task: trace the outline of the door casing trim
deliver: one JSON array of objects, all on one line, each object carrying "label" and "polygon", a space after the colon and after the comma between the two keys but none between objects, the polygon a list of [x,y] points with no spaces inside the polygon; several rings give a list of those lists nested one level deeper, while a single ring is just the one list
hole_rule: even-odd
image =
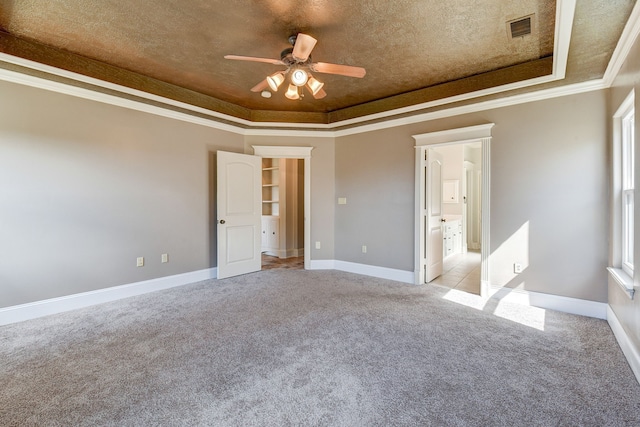
[{"label": "door casing trim", "polygon": [[414,283],[419,285],[424,284],[424,274],[421,274],[422,270],[421,249],[424,245],[424,232],[421,219],[421,207],[425,200],[425,180],[422,173],[421,160],[424,156],[427,149],[439,146],[480,142],[482,149],[482,161],[481,228],[481,274],[480,293],[482,297],[489,297],[490,219],[490,153],[492,136],[491,131],[495,123],[489,123],[480,125],[421,134],[411,136],[416,140],[415,151],[415,207],[414,250],[415,264],[414,275],[415,279]]}]

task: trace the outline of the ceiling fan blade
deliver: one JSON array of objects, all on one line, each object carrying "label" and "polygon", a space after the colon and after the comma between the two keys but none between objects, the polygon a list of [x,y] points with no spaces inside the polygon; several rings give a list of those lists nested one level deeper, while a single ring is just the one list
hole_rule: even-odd
[{"label": "ceiling fan blade", "polygon": [[344,76],[361,78],[365,76],[366,72],[364,68],[360,67],[328,63],[318,62],[310,65],[310,67],[313,71],[321,73],[333,74],[342,75]]},{"label": "ceiling fan blade", "polygon": [[268,83],[266,79],[265,79],[252,88],[251,89],[252,92],[261,92],[267,88],[268,87]]},{"label": "ceiling fan blade", "polygon": [[284,65],[284,64],[281,60],[277,59],[254,57],[234,55],[225,55],[224,57],[225,59],[236,60],[255,62],[259,62],[268,63],[276,65]]},{"label": "ceiling fan blade", "polygon": [[326,92],[323,90],[325,89],[320,89],[313,97],[316,99],[321,99],[327,96]]},{"label": "ceiling fan blade", "polygon": [[297,61],[303,62],[307,60],[317,41],[316,39],[308,35],[301,33],[299,33],[296,38],[293,50],[292,55]]}]

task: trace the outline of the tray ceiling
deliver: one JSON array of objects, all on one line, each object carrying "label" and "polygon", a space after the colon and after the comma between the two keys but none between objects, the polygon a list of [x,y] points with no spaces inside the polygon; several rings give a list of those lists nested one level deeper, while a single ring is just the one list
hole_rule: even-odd
[{"label": "tray ceiling", "polygon": [[[250,121],[331,123],[552,74],[556,20],[556,0],[452,0],[445,2],[438,0],[306,0],[223,1],[213,0],[142,0],[133,2],[76,0],[0,0],[0,52],[15,56]],[[565,80],[551,84],[573,83],[602,77],[635,1],[623,0],[579,0],[576,7]],[[279,59],[281,51],[289,46],[287,37],[302,31],[319,40],[312,53],[312,60],[365,67],[367,74],[363,79],[316,73],[315,77],[325,83],[326,98],[317,101],[309,94],[297,102],[285,98],[283,87],[269,99],[249,90],[268,75],[285,67],[269,64],[224,60],[226,53]],[[531,15],[532,34],[512,39],[507,22]]]}]

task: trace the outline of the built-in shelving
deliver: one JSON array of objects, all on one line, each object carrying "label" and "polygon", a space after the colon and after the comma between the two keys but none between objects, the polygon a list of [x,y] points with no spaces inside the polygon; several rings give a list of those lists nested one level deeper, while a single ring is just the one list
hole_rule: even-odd
[{"label": "built-in shelving", "polygon": [[278,159],[262,158],[262,215],[271,216],[278,216],[280,207],[280,160]]}]

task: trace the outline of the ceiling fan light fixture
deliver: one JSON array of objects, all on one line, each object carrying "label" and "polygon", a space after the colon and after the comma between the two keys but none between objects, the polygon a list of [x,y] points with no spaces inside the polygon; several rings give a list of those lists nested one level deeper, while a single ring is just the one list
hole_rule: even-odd
[{"label": "ceiling fan light fixture", "polygon": [[305,70],[298,68],[294,70],[293,71],[291,75],[291,81],[294,85],[299,86],[304,86],[307,82],[309,78],[309,76]]},{"label": "ceiling fan light fixture", "polygon": [[322,99],[327,96],[323,88],[324,84],[313,77],[311,72],[340,75],[350,77],[364,78],[366,71],[363,67],[319,62],[312,62],[311,53],[317,41],[314,37],[301,33],[289,37],[289,41],[293,46],[282,51],[279,59],[275,59],[236,55],[225,55],[224,59],[265,63],[285,66],[286,69],[270,75],[252,88],[250,92],[259,93],[265,98],[272,94],[265,89],[269,88],[275,93],[286,80],[288,86],[285,95],[288,99],[297,100],[303,99],[306,94],[304,87],[312,93],[314,99]]},{"label": "ceiling fan light fixture", "polygon": [[285,79],[283,74],[281,73],[283,72],[277,72],[267,77],[267,82],[270,88],[275,92],[278,90],[279,86],[283,83]]},{"label": "ceiling fan light fixture", "polygon": [[285,95],[288,99],[295,100],[299,99],[300,97],[297,86],[293,84],[290,84]]},{"label": "ceiling fan light fixture", "polygon": [[307,83],[307,86],[314,96],[323,88],[324,84],[316,79],[312,76],[310,76]]}]

